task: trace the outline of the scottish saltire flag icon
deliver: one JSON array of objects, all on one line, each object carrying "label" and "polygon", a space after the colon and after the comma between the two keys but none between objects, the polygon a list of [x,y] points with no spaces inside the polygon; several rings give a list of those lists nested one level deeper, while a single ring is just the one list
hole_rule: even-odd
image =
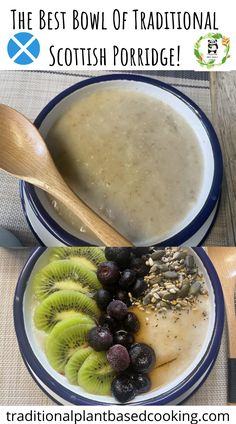
[{"label": "scottish saltire flag icon", "polygon": [[26,32],[21,32],[14,34],[8,43],[7,49],[9,57],[16,63],[22,65],[26,65],[30,64],[35,61],[39,55],[40,51],[40,45],[38,40],[33,34]]}]

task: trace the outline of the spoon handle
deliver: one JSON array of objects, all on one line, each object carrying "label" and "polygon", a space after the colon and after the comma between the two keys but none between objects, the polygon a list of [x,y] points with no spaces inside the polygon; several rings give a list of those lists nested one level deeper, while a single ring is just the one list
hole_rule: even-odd
[{"label": "spoon handle", "polygon": [[42,189],[48,192],[65,205],[74,215],[78,216],[85,225],[88,226],[105,246],[114,247],[118,246],[123,247],[132,246],[131,242],[129,241],[119,233],[100,217],[91,209],[79,198],[73,192],[67,185],[59,173],[54,170],[54,182],[56,176],[56,185],[52,186],[52,185],[45,184],[40,181],[35,180],[33,183]]}]

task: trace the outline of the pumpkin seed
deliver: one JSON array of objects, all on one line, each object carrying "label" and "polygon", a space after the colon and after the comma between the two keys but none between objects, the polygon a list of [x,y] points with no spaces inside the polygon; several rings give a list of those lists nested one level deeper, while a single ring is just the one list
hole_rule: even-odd
[{"label": "pumpkin seed", "polygon": [[188,280],[184,280],[182,287],[179,291],[178,293],[178,297],[182,298],[187,297],[189,292],[190,286],[190,282]]},{"label": "pumpkin seed", "polygon": [[183,251],[177,251],[179,252],[175,252],[173,256],[173,259],[178,260],[185,259],[187,254],[187,252]]},{"label": "pumpkin seed", "polygon": [[194,268],[188,269],[188,273],[192,275],[195,274],[197,274],[197,270],[194,266]]},{"label": "pumpkin seed", "polygon": [[154,261],[160,259],[165,255],[165,251],[163,250],[158,250],[154,252],[151,254],[151,257]]},{"label": "pumpkin seed", "polygon": [[168,269],[169,269],[167,264],[161,263],[163,264],[157,263],[157,268],[162,272],[168,271]]},{"label": "pumpkin seed", "polygon": [[159,275],[157,276],[153,276],[153,277],[149,279],[149,283],[152,285],[160,283],[158,284],[160,284],[163,279],[163,276]]},{"label": "pumpkin seed", "polygon": [[175,271],[166,271],[168,272],[164,272],[164,276],[166,279],[170,279],[173,280],[178,279],[178,273]]},{"label": "pumpkin seed", "polygon": [[145,297],[144,295],[143,301],[143,305],[148,305],[150,302],[152,297],[151,293],[148,293]]},{"label": "pumpkin seed", "polygon": [[187,255],[185,259],[185,263],[186,267],[190,269],[194,267],[195,265],[194,259],[192,255]]},{"label": "pumpkin seed", "polygon": [[157,264],[154,264],[150,269],[150,273],[155,272],[158,270]]},{"label": "pumpkin seed", "polygon": [[175,293],[171,293],[169,292],[165,294],[161,297],[165,300],[167,300],[171,301],[177,299],[178,296],[179,298],[179,294]]},{"label": "pumpkin seed", "polygon": [[199,281],[194,281],[194,284],[193,282],[189,290],[189,296],[195,296],[199,293],[202,286],[201,282]]},{"label": "pumpkin seed", "polygon": [[189,295],[195,296],[200,292],[201,286],[201,282],[197,281],[195,281],[191,286],[189,291]]}]

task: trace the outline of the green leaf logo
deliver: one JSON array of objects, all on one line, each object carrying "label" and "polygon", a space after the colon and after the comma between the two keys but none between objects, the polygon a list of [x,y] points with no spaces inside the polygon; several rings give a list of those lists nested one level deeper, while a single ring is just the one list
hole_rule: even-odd
[{"label": "green leaf logo", "polygon": [[[226,37],[220,33],[216,33],[208,32],[205,36],[201,36],[194,44],[194,54],[198,62],[201,67],[205,67],[208,69],[219,66],[225,63],[230,56],[229,54],[230,48],[230,38]],[[222,48],[220,50],[221,54],[218,54],[218,47]]]}]

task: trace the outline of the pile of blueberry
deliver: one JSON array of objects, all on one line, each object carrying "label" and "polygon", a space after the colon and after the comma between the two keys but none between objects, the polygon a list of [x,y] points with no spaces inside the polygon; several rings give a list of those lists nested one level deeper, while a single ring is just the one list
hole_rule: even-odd
[{"label": "pile of blueberry", "polygon": [[128,293],[131,293],[132,298],[138,298],[144,294],[147,288],[146,282],[143,277],[148,273],[148,269],[145,263],[145,256],[146,250],[135,248],[105,248],[105,254],[108,261],[99,264],[97,271],[97,276],[103,287],[97,291],[95,299],[102,312],[98,326],[93,328],[88,335],[88,341],[91,347],[97,351],[107,351],[107,359],[110,365],[116,372],[116,376],[112,383],[112,394],[118,401],[123,403],[131,400],[138,394],[146,392],[150,389],[151,384],[148,374],[154,367],[156,360],[155,352],[151,347],[143,343],[136,343],[134,335],[140,329],[140,324],[135,314],[127,309],[131,306],[130,298]]}]

